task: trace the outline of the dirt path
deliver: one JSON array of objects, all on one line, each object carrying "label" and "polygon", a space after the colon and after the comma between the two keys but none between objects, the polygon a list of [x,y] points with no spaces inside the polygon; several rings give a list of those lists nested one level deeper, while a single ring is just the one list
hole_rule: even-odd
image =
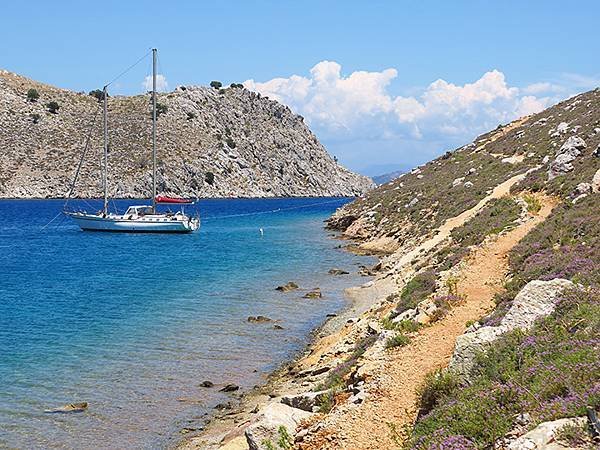
[{"label": "dirt path", "polygon": [[409,264],[423,252],[427,252],[438,245],[443,241],[450,237],[452,230],[463,225],[480,211],[490,200],[500,198],[508,194],[512,186],[523,179],[531,171],[514,176],[495,187],[492,192],[481,200],[472,208],[467,210],[455,217],[446,220],[438,229],[435,235],[411,251],[403,254],[398,261],[395,262],[394,267],[396,271]]},{"label": "dirt path", "polygon": [[[383,360],[376,362],[378,366],[370,383],[369,395],[360,407],[342,406],[328,415],[324,421],[324,427],[314,435],[309,435],[300,448],[304,450],[313,449],[389,449],[398,447],[391,425],[398,431],[413,422],[416,416],[416,391],[423,382],[427,373],[446,366],[454,348],[456,337],[463,333],[469,320],[477,320],[494,306],[493,297],[501,288],[508,269],[507,254],[524,236],[549,215],[556,202],[553,198],[543,197],[543,206],[538,215],[475,252],[466,268],[461,272],[457,291],[466,297],[464,304],[455,307],[447,317],[422,330],[407,347],[386,352]],[[464,224],[462,215],[452,220]]]}]

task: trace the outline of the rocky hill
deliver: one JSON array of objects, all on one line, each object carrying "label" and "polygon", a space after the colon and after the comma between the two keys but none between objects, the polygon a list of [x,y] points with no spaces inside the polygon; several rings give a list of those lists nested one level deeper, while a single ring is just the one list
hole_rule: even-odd
[{"label": "rocky hill", "polygon": [[[162,110],[158,119],[158,191],[170,194],[204,197],[342,196],[360,195],[374,186],[371,180],[348,171],[334,161],[305,124],[302,117],[293,113],[285,106],[237,85],[224,89],[180,86],[174,92],[158,94],[158,101]],[[82,197],[97,197],[101,195],[100,159],[102,149],[101,104],[95,97],[42,84],[6,71],[0,71],[0,172],[0,197],[17,198],[62,197],[66,194],[89,135],[89,148],[74,195]],[[148,197],[151,191],[151,115],[150,94],[127,97],[114,97],[109,100],[110,176],[111,195],[117,197]],[[39,97],[27,98],[29,89],[35,89]],[[51,112],[50,102],[56,102],[57,110]]]}]

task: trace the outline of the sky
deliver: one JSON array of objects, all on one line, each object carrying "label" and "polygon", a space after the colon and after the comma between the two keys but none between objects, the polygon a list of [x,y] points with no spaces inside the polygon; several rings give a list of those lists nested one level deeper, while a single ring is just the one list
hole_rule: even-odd
[{"label": "sky", "polygon": [[[159,49],[159,88],[169,91],[180,85],[208,84],[212,80],[238,83],[284,103],[302,116],[331,154],[349,168],[370,175],[409,168],[466,143],[479,134],[522,115],[537,112],[562,99],[600,85],[600,40],[597,36],[597,19],[600,15],[600,2],[592,1],[376,1],[178,1],[117,1],[89,2],[32,0],[25,2],[4,2],[0,14],[0,67],[59,87],[85,92],[102,87],[154,47]],[[147,58],[110,87],[113,94],[135,94],[146,90],[151,61]]]}]

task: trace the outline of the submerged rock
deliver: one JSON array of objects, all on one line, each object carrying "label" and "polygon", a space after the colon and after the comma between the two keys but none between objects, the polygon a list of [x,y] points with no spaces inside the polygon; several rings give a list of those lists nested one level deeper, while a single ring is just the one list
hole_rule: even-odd
[{"label": "submerged rock", "polygon": [[349,272],[341,269],[335,268],[331,269],[327,272],[331,275],[344,275],[349,274]]},{"label": "submerged rock", "polygon": [[299,286],[295,283],[291,281],[283,285],[276,287],[276,290],[284,292],[294,291],[292,290],[298,289]]},{"label": "submerged rock", "polygon": [[233,384],[227,384],[226,386],[220,389],[220,392],[233,392],[238,390],[241,388],[237,385]]},{"label": "submerged rock", "polygon": [[259,323],[272,322],[272,319],[268,317],[260,315],[256,316],[249,316],[247,319],[248,322],[255,323]]},{"label": "submerged rock", "polygon": [[314,299],[318,298],[322,298],[322,294],[320,288],[316,288],[306,293],[303,297],[303,298]]},{"label": "submerged rock", "polygon": [[85,411],[88,407],[88,402],[77,402],[79,403],[74,403],[68,404],[54,409],[50,409],[43,411],[46,413],[68,413],[81,412]]}]

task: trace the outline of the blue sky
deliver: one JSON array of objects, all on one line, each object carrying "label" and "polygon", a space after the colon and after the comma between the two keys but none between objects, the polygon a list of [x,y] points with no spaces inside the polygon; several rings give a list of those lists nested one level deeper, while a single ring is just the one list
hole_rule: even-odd
[{"label": "blue sky", "polygon": [[[166,78],[169,90],[180,84],[205,84],[215,79],[228,83],[237,81],[286,103],[305,117],[328,150],[351,168],[372,174],[397,167],[411,167],[473,138],[478,133],[520,114],[533,112],[567,96],[598,86],[600,77],[600,41],[597,37],[598,2],[518,1],[489,2],[485,1],[378,1],[343,1],[170,2],[136,1],[73,2],[59,1],[6,2],[2,7],[0,67],[55,85],[84,92],[101,86],[155,45],[160,51],[160,71]],[[114,93],[128,94],[140,92],[149,67],[146,63],[123,78],[114,88]]]}]

